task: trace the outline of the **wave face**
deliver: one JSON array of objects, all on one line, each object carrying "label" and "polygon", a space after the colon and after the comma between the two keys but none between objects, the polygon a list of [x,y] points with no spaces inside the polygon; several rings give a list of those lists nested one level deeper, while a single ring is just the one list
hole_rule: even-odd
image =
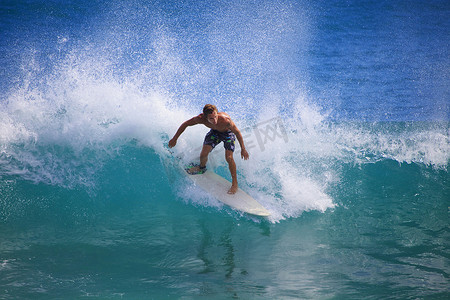
[{"label": "wave face", "polygon": [[[206,297],[211,298],[361,298],[448,297],[450,158],[448,59],[444,50],[448,42],[445,5],[417,3],[410,5],[348,2],[348,6],[302,1],[187,1],[176,3],[137,1],[110,3],[106,1],[0,3],[1,56],[0,137],[0,285],[0,299],[81,297],[116,298]],[[183,121],[201,112],[204,103],[213,103],[231,116],[243,134],[251,160],[240,160],[239,145],[235,154],[240,186],[273,213],[269,219],[255,218],[232,210],[187,182],[179,166],[197,160],[207,128],[198,126],[188,128],[170,152],[166,144]],[[208,168],[230,179],[221,144],[209,155]]]}]

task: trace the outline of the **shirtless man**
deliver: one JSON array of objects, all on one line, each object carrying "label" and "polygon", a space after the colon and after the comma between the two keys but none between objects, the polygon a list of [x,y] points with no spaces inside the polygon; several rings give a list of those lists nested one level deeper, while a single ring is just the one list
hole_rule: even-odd
[{"label": "shirtless man", "polygon": [[225,157],[228,164],[232,179],[232,185],[228,192],[230,194],[235,194],[238,189],[238,185],[236,171],[236,165],[233,157],[233,153],[235,148],[235,139],[238,139],[241,149],[241,157],[245,160],[249,159],[249,155],[245,148],[242,134],[231,119],[229,115],[223,112],[218,112],[217,108],[214,105],[208,104],[203,107],[203,113],[188,120],[181,124],[181,125],[174,136],[169,142],[169,147],[171,148],[175,146],[179,137],[187,127],[199,124],[202,124],[211,129],[206,135],[200,157],[200,165],[195,170],[191,169],[193,174],[205,170],[208,156],[212,149],[222,141],[224,142],[225,153]]}]

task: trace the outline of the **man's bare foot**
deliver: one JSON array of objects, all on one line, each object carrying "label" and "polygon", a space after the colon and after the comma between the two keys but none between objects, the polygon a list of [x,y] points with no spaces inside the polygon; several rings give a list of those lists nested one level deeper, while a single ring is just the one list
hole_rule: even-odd
[{"label": "man's bare foot", "polygon": [[195,166],[187,170],[187,173],[192,175],[194,174],[198,174],[200,170],[200,167],[199,166]]},{"label": "man's bare foot", "polygon": [[235,194],[237,192],[238,188],[238,186],[236,185],[232,185],[230,189],[228,190],[228,194]]},{"label": "man's bare foot", "polygon": [[191,175],[194,175],[201,174],[205,173],[206,169],[206,167],[203,167],[203,168],[197,165],[198,166],[193,166],[187,169],[186,170],[187,173]]}]

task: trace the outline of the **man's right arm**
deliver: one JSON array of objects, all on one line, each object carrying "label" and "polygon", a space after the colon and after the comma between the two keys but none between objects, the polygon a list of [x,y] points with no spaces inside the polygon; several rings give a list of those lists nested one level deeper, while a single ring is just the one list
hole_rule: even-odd
[{"label": "man's right arm", "polygon": [[178,129],[174,136],[169,142],[169,147],[171,148],[175,146],[179,137],[184,131],[188,126],[192,126],[200,123],[201,119],[201,117],[200,116],[196,116],[182,123],[180,127]]}]

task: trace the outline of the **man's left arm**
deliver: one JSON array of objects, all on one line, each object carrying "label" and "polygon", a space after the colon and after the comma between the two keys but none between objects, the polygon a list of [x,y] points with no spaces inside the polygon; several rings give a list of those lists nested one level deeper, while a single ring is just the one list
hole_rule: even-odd
[{"label": "man's left arm", "polygon": [[245,160],[249,159],[249,155],[245,147],[244,141],[242,135],[240,131],[234,123],[234,122],[230,120],[231,124],[230,125],[230,130],[235,134],[238,141],[240,145],[241,149],[241,158],[243,158]]}]

